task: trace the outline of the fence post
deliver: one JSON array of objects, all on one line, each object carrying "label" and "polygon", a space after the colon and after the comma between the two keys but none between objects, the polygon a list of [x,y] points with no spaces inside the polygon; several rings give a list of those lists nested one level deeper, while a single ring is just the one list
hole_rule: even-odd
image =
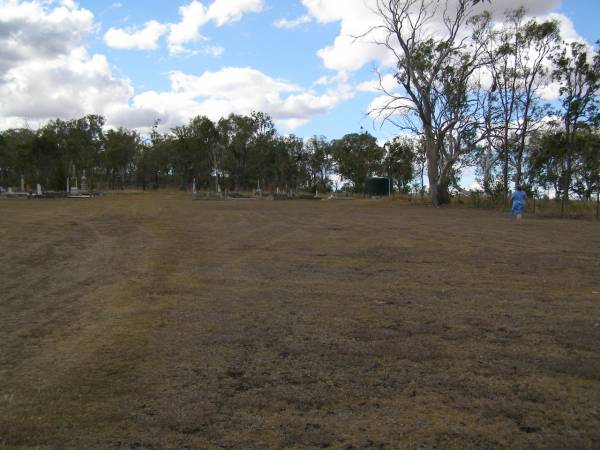
[{"label": "fence post", "polygon": [[536,197],[534,193],[533,198],[533,214],[535,217],[536,213]]},{"label": "fence post", "polygon": [[597,192],[596,207],[596,220],[599,220],[600,218],[600,187]]}]

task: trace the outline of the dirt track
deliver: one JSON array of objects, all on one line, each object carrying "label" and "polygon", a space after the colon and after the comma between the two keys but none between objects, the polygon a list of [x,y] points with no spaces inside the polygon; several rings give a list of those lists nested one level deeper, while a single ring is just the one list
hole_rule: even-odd
[{"label": "dirt track", "polygon": [[529,219],[520,225],[501,213],[467,209],[437,209],[386,201],[322,202],[193,202],[184,194],[111,195],[94,200],[0,200],[0,448],[444,448],[600,448],[600,225],[596,222]]}]

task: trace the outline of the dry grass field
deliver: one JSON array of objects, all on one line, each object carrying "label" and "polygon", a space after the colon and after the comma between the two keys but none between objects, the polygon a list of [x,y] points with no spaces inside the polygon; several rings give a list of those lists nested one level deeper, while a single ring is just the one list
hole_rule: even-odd
[{"label": "dry grass field", "polygon": [[594,221],[526,218],[520,225],[500,212],[453,207],[442,209],[390,201],[288,202],[259,201],[193,202],[187,194],[110,195],[90,200],[0,200],[0,448],[79,449],[108,448],[331,448],[350,449],[405,448],[409,449],[522,448],[600,449],[600,225]]}]

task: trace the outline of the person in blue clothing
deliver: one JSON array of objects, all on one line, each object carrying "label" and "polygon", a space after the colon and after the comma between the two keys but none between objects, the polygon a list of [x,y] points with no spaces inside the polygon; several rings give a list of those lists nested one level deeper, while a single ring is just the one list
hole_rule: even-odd
[{"label": "person in blue clothing", "polygon": [[512,215],[516,216],[517,220],[521,220],[523,212],[526,206],[527,196],[525,192],[522,189],[520,185],[515,185],[516,190],[513,192],[511,200],[512,206]]}]

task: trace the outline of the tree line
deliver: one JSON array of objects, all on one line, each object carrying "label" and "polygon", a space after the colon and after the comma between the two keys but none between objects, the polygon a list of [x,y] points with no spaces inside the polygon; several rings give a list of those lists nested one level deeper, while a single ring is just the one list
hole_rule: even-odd
[{"label": "tree line", "polygon": [[[92,186],[158,188],[169,186],[188,187],[195,177],[200,187],[209,188],[216,178],[224,189],[249,191],[253,189],[327,191],[344,187],[362,193],[367,176],[382,175],[396,179],[398,190],[427,189],[435,206],[449,202],[452,190],[459,190],[463,167],[475,167],[479,183],[485,194],[507,198],[513,184],[519,184],[531,193],[551,192],[565,204],[573,195],[587,200],[600,191],[600,52],[579,41],[564,42],[557,21],[540,21],[528,18],[525,8],[507,11],[501,25],[494,21],[490,13],[476,9],[486,2],[470,0],[378,0],[377,12],[382,23],[365,33],[373,41],[389,50],[397,61],[392,72],[380,75],[380,88],[387,100],[372,112],[415,138],[396,138],[381,147],[369,132],[352,133],[331,141],[319,135],[307,140],[278,134],[269,115],[258,112],[246,116],[233,114],[216,122],[200,116],[166,133],[159,133],[157,123],[148,137],[128,129],[105,130],[103,117],[93,115],[70,121],[55,119],[36,131],[25,129],[6,130],[0,134],[0,185],[15,185],[23,175],[29,184],[41,181],[47,189],[61,189],[69,175],[87,173]],[[556,85],[559,99],[550,103],[548,89]],[[392,77],[393,87],[383,81]]]},{"label": "tree line", "polygon": [[[388,176],[393,179],[398,192],[418,191],[423,194],[427,189],[425,178],[427,162],[423,138],[396,137],[382,146],[378,145],[376,138],[367,132],[351,133],[332,141],[322,136],[314,136],[305,140],[294,135],[284,136],[278,134],[270,117],[263,113],[254,113],[248,116],[232,115],[215,123],[206,117],[196,117],[166,133],[160,133],[156,123],[149,135],[144,137],[134,130],[124,128],[104,130],[104,117],[93,115],[68,121],[56,119],[35,130],[24,128],[0,131],[0,186],[19,186],[22,177],[31,190],[38,182],[47,190],[64,190],[68,177],[72,180],[86,174],[91,189],[137,189],[189,188],[195,178],[198,188],[213,189],[218,181],[220,188],[232,191],[253,191],[259,186],[268,191],[299,192],[329,192],[337,189],[361,193],[369,176]],[[571,147],[564,132],[549,127],[532,133],[522,160],[525,170],[522,175],[526,188],[531,191],[553,190],[561,199],[565,173],[565,161],[569,158],[572,193],[583,199],[591,199],[599,188],[599,171],[600,133],[590,127],[579,131]],[[503,197],[506,188],[501,178],[494,177],[489,157],[490,147],[477,147],[465,160],[479,168],[484,191],[489,195]],[[461,191],[461,171],[455,166],[448,184],[454,192]]]},{"label": "tree line", "polygon": [[22,176],[29,187],[41,183],[46,190],[65,190],[67,178],[75,179],[85,174],[91,188],[122,189],[126,188],[155,189],[170,187],[189,189],[195,178],[198,188],[213,189],[218,182],[220,187],[232,191],[251,191],[260,186],[264,190],[326,192],[336,189],[346,189],[362,193],[367,177],[377,175],[391,176],[395,181],[396,188],[402,191],[408,190],[412,179],[417,147],[413,140],[397,138],[380,147],[375,137],[366,132],[352,133],[333,141],[317,135],[305,140],[293,135],[285,136],[278,134],[269,115],[257,112],[248,115],[231,115],[216,122],[202,116],[192,118],[188,124],[178,126],[165,133],[159,133],[157,122],[148,136],[141,136],[138,132],[124,128],[105,130],[105,118],[93,114],[76,120],[52,120],[37,130],[23,129],[9,129],[0,133],[0,186],[18,186]]}]

